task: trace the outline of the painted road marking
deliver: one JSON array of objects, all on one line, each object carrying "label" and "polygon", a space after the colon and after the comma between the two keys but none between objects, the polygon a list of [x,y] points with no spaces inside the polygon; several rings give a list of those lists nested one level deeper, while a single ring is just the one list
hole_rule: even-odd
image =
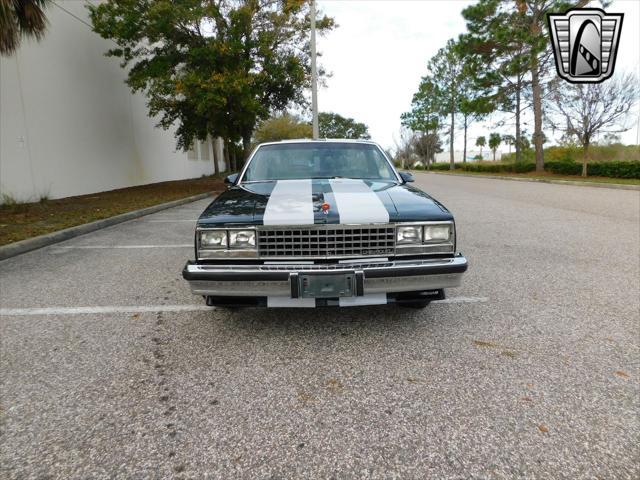
[{"label": "painted road marking", "polygon": [[192,244],[173,244],[171,245],[89,245],[67,246],[56,246],[52,248],[57,249],[64,250],[81,249],[134,249],[157,248],[192,248],[195,246]]},{"label": "painted road marking", "polygon": [[432,303],[442,303],[446,304],[450,303],[454,304],[455,303],[485,303],[489,301],[489,298],[485,297],[454,297],[441,300],[437,300]]},{"label": "painted road marking", "polygon": [[191,223],[195,224],[197,221],[197,219],[190,220],[180,219],[154,219],[152,220],[140,220],[141,223]]},{"label": "painted road marking", "polygon": [[[28,316],[51,315],[74,315],[97,314],[126,313],[144,313],[167,312],[189,312],[210,311],[215,308],[204,305],[198,305],[187,304],[183,305],[128,306],[96,306],[74,307],[54,307],[32,308],[0,308],[0,316]],[[455,304],[462,303],[485,303],[490,300],[486,297],[453,297],[448,299],[435,301],[433,303]]]}]

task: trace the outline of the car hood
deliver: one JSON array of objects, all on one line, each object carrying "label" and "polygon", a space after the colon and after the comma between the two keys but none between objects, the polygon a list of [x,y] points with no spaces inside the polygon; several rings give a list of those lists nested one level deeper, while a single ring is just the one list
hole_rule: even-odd
[{"label": "car hood", "polygon": [[446,208],[426,193],[412,186],[395,182],[347,179],[316,179],[312,180],[288,180],[251,183],[234,186],[220,195],[207,207],[198,220],[199,225],[249,225],[277,224],[288,225],[319,224],[350,224],[452,220],[452,216]]}]

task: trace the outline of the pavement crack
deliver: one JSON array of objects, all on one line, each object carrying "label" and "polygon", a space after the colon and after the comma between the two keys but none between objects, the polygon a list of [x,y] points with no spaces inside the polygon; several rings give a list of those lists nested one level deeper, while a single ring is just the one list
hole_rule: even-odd
[{"label": "pavement crack", "polygon": [[162,312],[157,312],[154,327],[153,335],[151,339],[151,351],[153,359],[153,369],[157,391],[157,398],[159,405],[159,409],[162,413],[162,418],[158,419],[157,423],[163,430],[161,434],[168,444],[166,456],[172,463],[174,473],[180,473],[186,470],[186,465],[177,457],[176,452],[179,440],[178,410],[175,404],[176,396],[171,387],[171,382],[168,381],[170,365],[167,360],[166,349],[172,339],[166,328],[166,321]]}]

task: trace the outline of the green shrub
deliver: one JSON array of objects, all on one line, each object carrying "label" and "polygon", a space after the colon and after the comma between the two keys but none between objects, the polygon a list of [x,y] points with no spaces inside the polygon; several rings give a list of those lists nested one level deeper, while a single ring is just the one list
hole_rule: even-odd
[{"label": "green shrub", "polygon": [[[636,145],[628,145],[615,144],[611,145],[591,145],[589,148],[589,153],[592,163],[601,162],[622,161],[627,162],[640,161],[640,146]],[[544,148],[544,156],[545,162],[581,162],[584,154],[582,147],[568,145],[570,146],[552,146]],[[521,157],[523,162],[535,161],[535,151],[532,149],[526,149],[521,152]],[[506,163],[515,161],[515,152],[501,155],[501,161]]]},{"label": "green shrub", "polygon": [[[449,170],[450,168],[450,163],[446,162],[441,162],[437,163],[433,163],[430,168],[433,170]],[[456,168],[459,168],[459,164],[455,164]]]},{"label": "green shrub", "polygon": [[[617,178],[640,178],[640,162],[632,161],[610,161],[606,162],[592,162],[588,164],[587,172],[589,176],[597,176]],[[566,175],[580,175],[582,171],[582,164],[577,162],[557,161],[545,161],[545,170],[555,174]]]},{"label": "green shrub", "polygon": [[636,161],[610,161],[608,162],[599,162],[589,163],[587,172],[589,176],[598,176],[620,178],[631,178],[640,179],[640,162]]},{"label": "green shrub", "polygon": [[513,172],[518,173],[526,173],[531,172],[535,170],[535,163],[525,162],[517,162],[512,164],[513,166]]},{"label": "green shrub", "polygon": [[[508,163],[500,162],[478,162],[456,163],[454,168],[459,171],[490,174],[495,173],[527,173],[535,171],[535,163],[529,161]],[[640,161],[607,161],[603,162],[593,162],[588,164],[588,175],[617,178],[629,178],[640,179]],[[562,160],[547,160],[545,164],[545,171],[555,174],[571,176],[582,174],[582,162]],[[451,165],[447,162],[441,162],[430,165],[430,170],[449,170]],[[423,171],[426,167],[415,168]]]},{"label": "green shrub", "polygon": [[578,163],[571,161],[545,161],[545,170],[552,173],[562,175],[580,175],[582,170],[582,165]]}]

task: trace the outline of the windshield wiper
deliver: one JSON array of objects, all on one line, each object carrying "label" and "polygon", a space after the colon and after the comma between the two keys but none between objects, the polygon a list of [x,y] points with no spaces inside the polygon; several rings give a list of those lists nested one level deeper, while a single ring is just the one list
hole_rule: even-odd
[{"label": "windshield wiper", "polygon": [[352,179],[352,177],[336,176],[329,176],[325,177],[311,177],[311,179]]}]

